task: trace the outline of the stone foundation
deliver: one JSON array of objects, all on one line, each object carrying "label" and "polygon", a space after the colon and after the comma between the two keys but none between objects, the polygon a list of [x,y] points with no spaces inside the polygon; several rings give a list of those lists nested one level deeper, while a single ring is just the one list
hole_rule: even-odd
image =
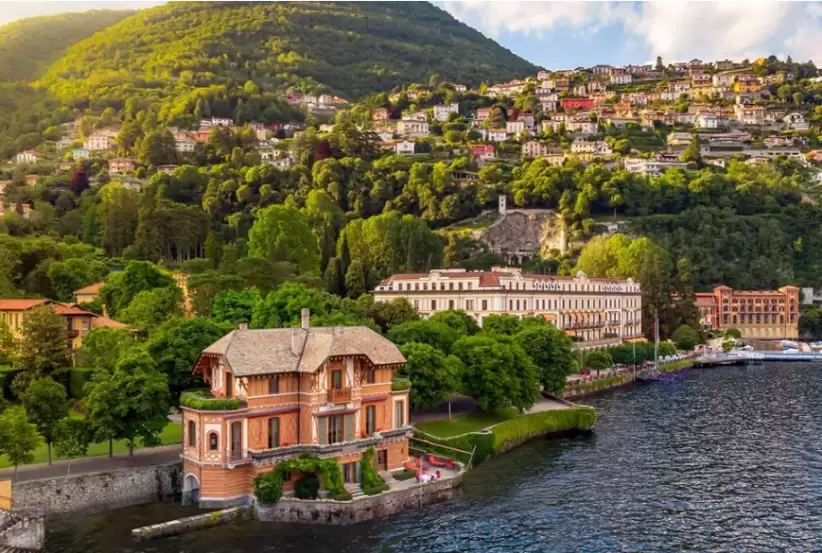
[{"label": "stone foundation", "polygon": [[184,518],[154,525],[137,528],[132,530],[132,536],[138,540],[150,539],[182,534],[194,530],[225,524],[234,520],[248,517],[253,513],[249,507],[234,507],[218,511]]},{"label": "stone foundation", "polygon": [[262,521],[340,525],[356,523],[394,514],[407,510],[450,499],[458,495],[464,472],[454,477],[424,484],[416,485],[404,489],[386,492],[356,500],[344,502],[316,500],[300,500],[283,497],[278,503],[270,505],[256,504],[257,518]]},{"label": "stone foundation", "polygon": [[6,547],[11,548],[30,550],[38,550],[43,547],[45,539],[45,528],[44,515],[37,513],[13,512],[0,510],[0,550]]},{"label": "stone foundation", "polygon": [[101,511],[117,508],[170,499],[180,494],[182,480],[180,462],[170,464],[147,467],[139,467],[120,469],[113,471],[22,482],[13,484],[13,500],[15,509],[25,510],[32,509],[45,513],[46,517],[50,517],[72,513]]}]

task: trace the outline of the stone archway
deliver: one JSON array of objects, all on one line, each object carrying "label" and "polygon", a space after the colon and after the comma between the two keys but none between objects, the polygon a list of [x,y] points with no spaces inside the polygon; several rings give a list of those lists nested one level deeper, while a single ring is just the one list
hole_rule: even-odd
[{"label": "stone archway", "polygon": [[200,483],[197,477],[193,474],[190,473],[185,476],[183,483],[182,498],[182,504],[187,505],[198,502],[200,498]]}]

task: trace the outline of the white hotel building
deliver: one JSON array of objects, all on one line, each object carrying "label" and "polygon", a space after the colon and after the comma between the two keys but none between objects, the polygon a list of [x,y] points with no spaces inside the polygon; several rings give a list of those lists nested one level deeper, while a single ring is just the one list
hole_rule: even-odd
[{"label": "white hotel building", "polygon": [[616,342],[642,337],[640,284],[630,279],[589,278],[581,271],[574,277],[565,277],[522,273],[519,269],[494,267],[491,271],[466,271],[462,269],[447,269],[433,270],[426,274],[398,274],[385,279],[374,291],[375,301],[390,301],[396,298],[406,298],[425,318],[439,311],[455,309],[466,311],[481,325],[486,316],[494,314],[508,314],[520,317],[531,316],[542,316],[581,341],[611,341]]}]

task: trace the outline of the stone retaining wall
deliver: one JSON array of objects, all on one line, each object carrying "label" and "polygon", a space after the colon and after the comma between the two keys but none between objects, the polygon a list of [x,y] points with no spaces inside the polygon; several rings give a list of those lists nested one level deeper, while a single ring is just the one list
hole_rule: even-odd
[{"label": "stone retaining wall", "polygon": [[253,511],[248,507],[234,507],[218,511],[184,518],[154,525],[132,529],[132,536],[138,540],[150,539],[182,534],[190,531],[224,524],[238,519],[250,517]]},{"label": "stone retaining wall", "polygon": [[45,513],[47,517],[82,512],[93,512],[169,499],[180,493],[182,484],[181,463],[177,462],[171,464],[148,467],[138,467],[121,469],[105,472],[22,482],[13,484],[13,502],[15,510],[36,509]]},{"label": "stone retaining wall", "polygon": [[45,539],[45,525],[43,515],[38,513],[0,511],[0,551],[5,547],[24,550],[38,550],[43,547]]},{"label": "stone retaining wall", "polygon": [[262,521],[304,523],[341,525],[354,523],[394,514],[425,505],[451,499],[459,493],[458,486],[462,483],[463,473],[454,477],[426,484],[416,485],[405,489],[387,492],[361,499],[345,502],[314,500],[299,500],[291,498],[282,498],[278,503],[270,505],[256,504],[257,518]]}]

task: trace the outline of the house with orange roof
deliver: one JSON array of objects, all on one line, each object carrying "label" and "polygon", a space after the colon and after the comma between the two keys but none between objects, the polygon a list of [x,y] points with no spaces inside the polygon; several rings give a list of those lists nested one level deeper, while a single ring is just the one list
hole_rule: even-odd
[{"label": "house with orange roof", "polygon": [[93,302],[99,293],[100,289],[105,285],[105,282],[97,282],[74,291],[73,293],[74,297],[74,303],[78,304],[85,303],[89,303]]},{"label": "house with orange roof", "polygon": [[68,347],[73,352],[81,347],[83,338],[91,329],[99,327],[126,328],[124,324],[85,310],[74,304],[66,304],[43,298],[35,299],[7,299],[0,298],[0,320],[7,324],[14,338],[18,340],[23,338],[22,330],[27,316],[35,307],[50,306],[56,313],[65,319],[66,337]]}]

